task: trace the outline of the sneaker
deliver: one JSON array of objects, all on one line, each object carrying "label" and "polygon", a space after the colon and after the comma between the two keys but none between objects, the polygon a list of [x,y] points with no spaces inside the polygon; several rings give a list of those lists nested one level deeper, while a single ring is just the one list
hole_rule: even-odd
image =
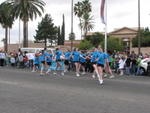
[{"label": "sneaker", "polygon": [[55,72],[52,73],[55,75],[57,75],[57,73]]},{"label": "sneaker", "polygon": [[83,72],[82,71],[82,75],[85,75],[87,73]]},{"label": "sneaker", "polygon": [[123,72],[120,72],[120,76],[123,76]]},{"label": "sneaker", "polygon": [[99,84],[102,85],[104,83],[103,80],[99,80]]},{"label": "sneaker", "polygon": [[64,72],[62,72],[61,75],[64,76]]},{"label": "sneaker", "polygon": [[112,75],[108,78],[112,79],[115,78],[115,77],[116,76]]},{"label": "sneaker", "polygon": [[45,73],[40,73],[40,76],[43,76],[44,74]]},{"label": "sneaker", "polygon": [[33,72],[37,72],[34,70],[30,71]]},{"label": "sneaker", "polygon": [[92,78],[96,79],[95,78],[95,75],[93,73]]},{"label": "sneaker", "polygon": [[104,77],[105,79],[107,76],[107,74],[105,74]]},{"label": "sneaker", "polygon": [[51,73],[51,70],[49,70],[45,73],[48,74],[49,74],[50,71]]},{"label": "sneaker", "polygon": [[79,77],[81,75],[78,73],[76,73],[76,76]]},{"label": "sneaker", "polygon": [[66,70],[65,68],[64,73],[67,72],[67,68]]}]

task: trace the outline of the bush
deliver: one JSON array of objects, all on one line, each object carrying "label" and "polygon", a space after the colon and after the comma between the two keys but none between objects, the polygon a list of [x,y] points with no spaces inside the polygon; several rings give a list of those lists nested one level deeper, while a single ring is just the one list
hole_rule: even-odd
[{"label": "bush", "polygon": [[104,35],[100,33],[97,32],[92,35],[87,36],[86,39],[86,40],[90,41],[93,46],[96,47],[103,41],[104,37]]},{"label": "bush", "polygon": [[[119,51],[123,51],[123,45],[122,41],[118,38],[116,38],[110,37],[109,39],[108,37],[107,46],[107,50],[114,51],[114,50]],[[101,44],[102,47],[104,47],[104,40]]]},{"label": "bush", "polygon": [[92,48],[92,44],[89,42],[91,41],[83,40],[80,42],[79,49],[83,50],[87,50],[91,48]]}]

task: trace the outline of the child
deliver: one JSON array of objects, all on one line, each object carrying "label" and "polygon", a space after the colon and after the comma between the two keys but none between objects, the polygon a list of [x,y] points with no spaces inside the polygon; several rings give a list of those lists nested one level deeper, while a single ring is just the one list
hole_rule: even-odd
[{"label": "child", "polygon": [[11,54],[10,60],[11,66],[14,67],[16,62],[15,57],[12,55]]},{"label": "child", "polygon": [[119,67],[120,75],[122,76],[124,73],[125,60],[124,57],[121,57],[119,61]]}]

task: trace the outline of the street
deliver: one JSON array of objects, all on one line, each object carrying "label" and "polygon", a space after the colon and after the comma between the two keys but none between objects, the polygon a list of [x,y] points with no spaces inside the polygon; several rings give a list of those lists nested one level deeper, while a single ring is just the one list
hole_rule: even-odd
[{"label": "street", "polygon": [[150,77],[140,76],[117,76],[113,79],[106,78],[104,81],[104,85],[99,85],[97,80],[92,78],[89,74],[79,77],[75,77],[75,73],[68,73],[64,76],[58,75],[48,75],[40,76],[39,73],[32,73],[28,69],[21,70],[23,69],[18,69],[8,68],[10,69],[4,68],[0,68],[0,113],[150,113]]}]

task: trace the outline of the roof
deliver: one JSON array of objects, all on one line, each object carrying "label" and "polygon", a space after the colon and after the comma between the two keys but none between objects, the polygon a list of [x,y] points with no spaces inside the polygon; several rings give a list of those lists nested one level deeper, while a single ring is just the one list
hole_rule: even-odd
[{"label": "roof", "polygon": [[127,33],[137,33],[138,31],[138,30],[134,28],[134,29],[126,27],[122,27],[124,28],[117,29],[109,33],[110,34],[115,34],[122,33],[120,34],[125,33],[121,31],[125,31],[126,29]]}]

